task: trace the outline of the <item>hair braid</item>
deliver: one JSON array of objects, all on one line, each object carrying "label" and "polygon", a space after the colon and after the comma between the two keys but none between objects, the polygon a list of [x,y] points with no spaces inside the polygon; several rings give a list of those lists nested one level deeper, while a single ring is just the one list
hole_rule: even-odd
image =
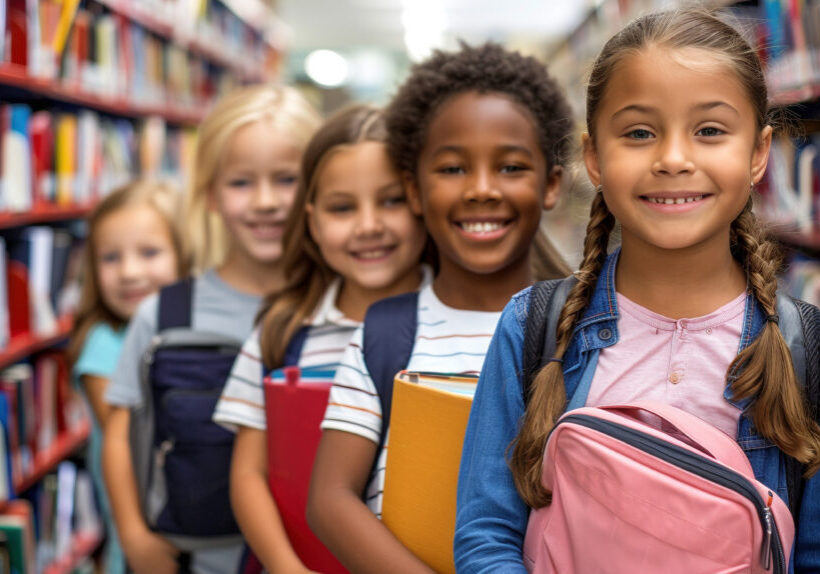
[{"label": "hair braid", "polygon": [[[565,407],[566,399],[563,378],[562,364],[555,362],[550,362],[540,370],[533,380],[533,392],[523,418],[523,423],[512,446],[512,454],[509,462],[517,489],[523,500],[534,509],[550,504],[550,495],[541,484],[541,462],[547,436]],[[578,282],[571,290],[563,307],[556,328],[556,358],[562,358],[569,345],[574,327],[586,307],[593,292],[599,275],[606,259],[609,240],[615,222],[599,190],[592,202],[584,245],[584,259],[576,275]]]},{"label": "hair braid", "polygon": [[[758,433],[776,445],[784,452],[807,466],[807,475],[813,475],[820,466],[820,428],[810,415],[803,392],[797,380],[789,349],[777,323],[767,321],[758,337],[736,357],[729,368],[732,392],[735,399],[754,399],[750,409],[752,420]],[[752,212],[751,201],[733,223],[732,232],[733,248],[735,255],[744,267],[753,294],[768,315],[776,313],[777,274],[781,266],[781,258],[776,245],[767,239]]]}]

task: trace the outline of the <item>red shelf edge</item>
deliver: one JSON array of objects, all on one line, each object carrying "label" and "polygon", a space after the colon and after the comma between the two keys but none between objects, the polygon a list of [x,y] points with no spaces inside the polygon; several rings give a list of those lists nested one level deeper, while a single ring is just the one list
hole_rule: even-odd
[{"label": "red shelf edge", "polygon": [[39,481],[87,440],[91,430],[91,422],[87,419],[77,424],[73,429],[65,431],[59,435],[48,449],[39,452],[35,455],[32,470],[13,484],[13,492],[18,495],[30,488]]},{"label": "red shelf edge", "polygon": [[79,205],[66,207],[62,207],[51,205],[43,205],[24,212],[0,212],[0,229],[4,229],[27,225],[56,221],[60,221],[83,218],[91,211],[92,207],[88,205],[84,206]]},{"label": "red shelf edge", "polygon": [[160,116],[172,123],[194,125],[200,122],[204,117],[204,111],[194,108],[181,108],[170,105],[147,105],[135,104],[126,99],[109,97],[83,91],[76,87],[53,80],[29,76],[26,71],[19,66],[3,63],[0,67],[0,84],[4,84],[34,92],[53,100],[80,105],[115,115],[134,117]]},{"label": "red shelf edge", "polygon": [[41,336],[30,333],[13,337],[5,348],[0,351],[0,369],[22,358],[40,350],[47,348],[63,340],[69,336],[73,325],[73,319],[69,316],[59,317],[57,324],[57,330],[52,334],[45,336]]},{"label": "red shelf edge", "polygon": [[73,535],[72,543],[72,547],[68,555],[57,558],[43,569],[43,574],[66,574],[72,571],[76,567],[85,559],[91,556],[104,538],[100,534],[79,532]]}]

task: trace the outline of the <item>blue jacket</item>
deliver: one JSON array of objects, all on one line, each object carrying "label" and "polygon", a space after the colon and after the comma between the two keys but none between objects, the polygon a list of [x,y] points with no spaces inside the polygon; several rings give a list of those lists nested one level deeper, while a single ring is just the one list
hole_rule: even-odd
[{"label": "blue jacket", "polygon": [[[504,310],[487,354],[472,407],[464,443],[458,486],[457,514],[454,544],[456,567],[459,574],[490,573],[526,573],[522,559],[522,547],[530,509],[517,494],[505,453],[515,437],[524,408],[521,380],[524,334],[530,299],[530,288],[514,296]],[[587,308],[575,327],[563,364],[567,399],[571,409],[585,404],[601,349],[618,342],[618,312],[615,287],[616,251],[607,258]],[[805,483],[791,573],[820,573],[820,473]],[[751,462],[756,478],[774,490],[788,503],[785,455],[776,447],[756,433],[748,416],[741,414],[738,425],[737,440]],[[752,295],[746,301],[740,345],[741,350],[751,343],[763,327],[765,314]],[[733,401],[727,384],[723,397],[742,411],[749,401]]]}]

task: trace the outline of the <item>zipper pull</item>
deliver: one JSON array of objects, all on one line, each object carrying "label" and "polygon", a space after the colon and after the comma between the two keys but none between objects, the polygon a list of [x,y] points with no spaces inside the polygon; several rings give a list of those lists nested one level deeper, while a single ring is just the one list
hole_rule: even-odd
[{"label": "zipper pull", "polygon": [[768,502],[764,509],[764,520],[765,528],[760,560],[763,568],[768,571],[771,567],[772,561],[772,537],[773,531],[771,507],[773,496],[771,492],[769,492]]},{"label": "zipper pull", "polygon": [[174,441],[169,439],[162,442],[159,446],[155,454],[155,467],[159,469],[164,469],[165,459],[168,453],[173,450],[174,446]]}]

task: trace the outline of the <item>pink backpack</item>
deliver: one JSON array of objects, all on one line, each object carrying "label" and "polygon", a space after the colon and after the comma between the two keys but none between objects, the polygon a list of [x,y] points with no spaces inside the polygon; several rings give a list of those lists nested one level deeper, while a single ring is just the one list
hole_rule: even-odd
[{"label": "pink backpack", "polygon": [[551,505],[531,511],[524,546],[524,562],[529,572],[571,574],[661,572],[668,574],[786,573],[795,530],[787,504],[754,477],[750,463],[734,439],[700,419],[672,406],[646,401],[633,405],[576,409],[562,415],[548,439],[542,470],[542,485],[553,493]]}]

